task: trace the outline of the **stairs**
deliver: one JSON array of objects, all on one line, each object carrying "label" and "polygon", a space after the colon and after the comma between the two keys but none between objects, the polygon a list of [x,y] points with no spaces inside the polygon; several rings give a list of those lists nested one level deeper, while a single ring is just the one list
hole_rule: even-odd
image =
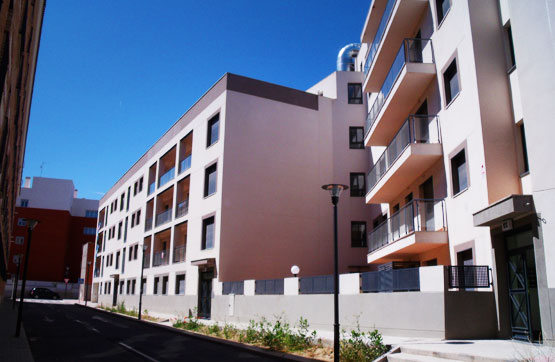
[{"label": "stairs", "polygon": [[431,347],[424,348],[417,346],[401,346],[398,350],[387,355],[387,361],[390,362],[458,362],[462,361],[481,362],[509,362],[513,360],[503,358],[499,358],[488,356],[484,356],[477,353],[464,353],[449,351],[439,351],[435,350]]}]

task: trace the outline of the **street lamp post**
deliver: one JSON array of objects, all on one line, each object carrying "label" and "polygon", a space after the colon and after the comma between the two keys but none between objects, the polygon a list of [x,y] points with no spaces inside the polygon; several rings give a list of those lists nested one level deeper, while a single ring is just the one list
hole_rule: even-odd
[{"label": "street lamp post", "polygon": [[348,186],[340,184],[328,184],[322,186],[322,189],[330,191],[334,212],[333,219],[334,217],[334,362],[339,362],[340,351],[339,334],[339,306],[338,297],[339,285],[338,262],[338,233],[337,210],[337,205],[339,201],[339,197],[342,191],[348,189]]},{"label": "street lamp post", "polygon": [[143,277],[144,267],[145,255],[146,251],[148,248],[148,246],[143,244],[142,251],[143,249],[142,258],[141,272],[140,283],[140,288],[139,303],[138,320],[141,320],[142,305],[143,285]]},{"label": "street lamp post", "polygon": [[16,324],[16,328],[15,337],[19,337],[20,333],[21,323],[22,319],[23,303],[28,266],[30,251],[32,232],[35,227],[39,222],[38,220],[28,219],[25,220],[28,231],[28,237],[26,249],[22,282],[19,307],[18,311],[18,315]]},{"label": "street lamp post", "polygon": [[89,268],[92,263],[91,261],[87,261],[86,275],[85,278],[85,294],[84,292],[85,300],[85,306],[87,306],[88,292],[89,274]]},{"label": "street lamp post", "polygon": [[15,278],[13,286],[12,297],[12,309],[14,309],[16,304],[17,296],[17,289],[19,277],[21,261],[23,255],[22,254],[18,254],[16,266],[17,267],[16,272]]}]

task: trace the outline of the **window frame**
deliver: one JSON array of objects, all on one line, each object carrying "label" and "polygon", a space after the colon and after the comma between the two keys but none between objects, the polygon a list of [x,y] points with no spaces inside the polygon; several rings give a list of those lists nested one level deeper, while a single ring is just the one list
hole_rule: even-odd
[{"label": "window frame", "polygon": [[[470,180],[468,160],[468,156],[467,147],[465,143],[462,147],[459,147],[449,155],[449,162],[451,181],[452,197],[455,197],[461,194],[465,191],[468,190],[471,184]],[[458,188],[455,192],[455,176],[454,172],[459,169],[460,165],[454,170],[454,159],[461,154],[464,156],[464,166],[466,177],[466,188],[460,188],[459,172],[456,173]]]},{"label": "window frame", "polygon": [[[348,83],[347,96],[348,104],[355,104],[360,105],[364,104],[364,99],[362,87],[362,83]],[[360,97],[356,97],[356,96],[351,97],[351,93],[350,91],[352,87],[357,87],[357,85],[360,89]],[[355,95],[357,92],[352,91]]]},{"label": "window frame", "polygon": [[[366,193],[366,174],[364,173],[351,172],[350,175],[350,196],[353,197],[365,197]],[[363,182],[362,188],[355,188],[353,182],[353,180],[359,180],[357,179],[361,176],[362,176]]]},{"label": "window frame", "polygon": [[[207,131],[206,148],[208,148],[215,144],[219,141],[220,137],[220,113],[219,111],[207,120]],[[217,138],[214,140],[212,140],[212,130],[213,126],[216,122],[217,124]]]},{"label": "window frame", "polygon": [[[435,10],[435,16],[437,24],[437,25],[436,29],[440,29],[445,20],[450,12],[453,5],[452,1],[450,0],[436,0],[432,2],[434,2]],[[438,3],[440,1],[446,1],[449,3],[449,7],[446,12],[443,12],[443,8],[441,8],[441,15],[443,16],[439,20]]]},{"label": "window frame", "polygon": [[[201,250],[210,250],[214,248],[216,239],[216,230],[215,215],[204,217],[202,221]],[[209,224],[209,220],[213,226],[213,237],[211,241],[212,245],[208,246],[206,236],[207,238],[207,227]]]},{"label": "window frame", "polygon": [[[367,248],[368,246],[368,230],[366,221],[351,221],[351,247],[354,248]],[[364,239],[360,240],[355,240],[354,238],[353,227],[356,226],[360,226],[362,225],[364,226],[364,230],[362,234]],[[356,244],[354,243],[357,242]]]},{"label": "window frame", "polygon": [[[218,187],[217,186],[218,179],[217,178],[218,174],[217,170],[218,172],[217,162],[214,162],[205,168],[204,177],[204,188],[203,197],[205,198],[209,197],[217,192]],[[213,172],[214,173],[216,178],[215,180],[215,184],[213,192],[209,193],[210,180],[210,176]],[[208,171],[214,167],[214,171],[212,172]]]},{"label": "window frame", "polygon": [[[364,142],[364,135],[365,137],[364,131],[364,127],[352,126],[350,127],[349,128],[349,149],[365,149]],[[362,130],[362,138],[360,142],[361,143],[354,143],[352,142],[353,136],[353,132],[354,130],[354,136],[358,138],[358,134],[357,131],[360,131],[358,130]]]},{"label": "window frame", "polygon": [[[457,54],[454,54],[447,63],[447,64],[442,71],[443,88],[444,102],[444,108],[448,108],[455,100],[459,96],[462,91],[461,81],[460,76],[460,69]],[[454,76],[450,78],[449,83],[449,87],[447,87],[447,83],[446,74],[450,68],[454,64],[455,68],[455,72]],[[453,78],[457,78],[457,92],[455,95],[451,94],[451,89],[450,84]],[[448,88],[449,92],[450,99],[448,99]]]}]

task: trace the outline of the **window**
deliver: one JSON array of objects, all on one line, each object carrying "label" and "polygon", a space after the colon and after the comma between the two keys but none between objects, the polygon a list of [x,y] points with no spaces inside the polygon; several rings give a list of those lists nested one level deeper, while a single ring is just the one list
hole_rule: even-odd
[{"label": "window", "polygon": [[131,286],[131,280],[127,280],[127,286],[126,290],[127,294],[130,294],[131,289],[130,284]]},{"label": "window", "polygon": [[93,227],[84,227],[83,232],[84,235],[95,235],[96,233],[96,229]]},{"label": "window", "polygon": [[158,294],[159,286],[159,277],[155,277],[154,280],[154,285],[153,294]]},{"label": "window", "polygon": [[20,256],[21,255],[17,254],[13,256],[13,260],[12,258],[14,264],[19,265],[20,261]]},{"label": "window", "polygon": [[120,281],[120,288],[119,293],[122,294],[123,294],[124,288],[124,281]]},{"label": "window", "polygon": [[364,149],[364,128],[362,127],[349,127],[349,148],[352,149]]},{"label": "window", "polygon": [[138,188],[138,181],[134,183],[133,197],[134,196],[136,196]]},{"label": "window", "polygon": [[167,295],[168,291],[168,276],[164,276],[163,278],[162,276],[162,293],[163,295]]},{"label": "window", "polygon": [[124,192],[121,196],[120,205],[120,211],[123,210],[125,201],[125,194]]},{"label": "window", "polygon": [[138,192],[141,192],[143,188],[143,178],[142,176],[139,180],[139,188]]},{"label": "window", "polygon": [[123,222],[120,222],[118,225],[118,229],[117,238],[118,240],[121,239],[122,233]]},{"label": "window", "polygon": [[21,199],[20,202],[20,207],[28,207],[29,200],[27,199]]},{"label": "window", "polygon": [[360,197],[365,196],[365,174],[363,173],[351,173],[350,176],[350,196],[355,197]]},{"label": "window", "polygon": [[136,220],[135,224],[138,225],[139,225],[140,222],[141,210],[138,210],[136,213]]},{"label": "window", "polygon": [[523,161],[522,164],[522,170],[523,168],[522,174],[529,172],[529,166],[528,159],[526,142],[524,125],[523,123],[518,126],[519,127],[520,139],[520,145],[522,156]]},{"label": "window", "polygon": [[211,166],[205,169],[205,174],[204,193],[204,197],[206,197],[215,193],[216,192],[217,176],[217,165],[216,163]]},{"label": "window", "polygon": [[135,214],[132,214],[131,221],[131,228],[133,228],[135,224]]},{"label": "window", "polygon": [[351,224],[351,247],[367,247],[366,224],[366,222],[360,221],[352,221]]},{"label": "window", "polygon": [[17,225],[20,226],[26,226],[26,219],[24,218],[18,218],[18,220]]},{"label": "window", "polygon": [[512,71],[516,66],[515,54],[514,49],[514,45],[513,41],[511,25],[509,23],[505,28],[506,47],[509,53],[507,58],[508,66],[508,72]]},{"label": "window", "polygon": [[185,274],[181,274],[183,275],[176,275],[175,294],[178,295],[184,295],[185,293]]},{"label": "window", "polygon": [[85,215],[85,217],[90,218],[97,218],[98,216],[98,211],[96,210],[86,210]]},{"label": "window", "polygon": [[137,243],[134,247],[133,253],[134,255],[133,259],[136,260],[138,257],[138,246],[139,246]]},{"label": "window", "polygon": [[453,99],[457,96],[460,90],[457,70],[456,57],[447,68],[443,74],[445,91],[446,105],[450,104]]},{"label": "window", "polygon": [[18,245],[23,245],[24,243],[24,237],[22,236],[16,236],[15,239],[15,244]]},{"label": "window", "polygon": [[131,294],[133,295],[135,294],[136,280],[134,280],[136,279],[132,280],[131,287]]},{"label": "window", "polygon": [[131,261],[133,258],[133,249],[134,247],[132,246],[129,248],[128,261]]},{"label": "window", "polygon": [[118,269],[119,267],[120,252],[118,251],[116,254],[115,268]]},{"label": "window", "polygon": [[360,83],[349,83],[348,86],[348,103],[351,104],[361,104],[363,103],[362,96],[362,84]]},{"label": "window", "polygon": [[213,144],[218,141],[219,137],[219,114],[217,114],[208,121],[207,138],[207,147],[211,146]]},{"label": "window", "polygon": [[118,199],[114,200],[114,211],[117,211],[117,204],[118,200],[116,200]]},{"label": "window", "polygon": [[451,169],[453,188],[453,195],[455,195],[466,189],[468,186],[467,168],[466,163],[465,149],[463,149],[454,156],[451,160]]},{"label": "window", "polygon": [[439,26],[447,14],[451,6],[450,0],[436,0],[436,9],[438,26]]},{"label": "window", "polygon": [[202,250],[214,248],[215,231],[215,219],[213,216],[203,220],[202,244],[201,247]]},{"label": "window", "polygon": [[144,278],[143,277],[141,287],[141,291],[144,293],[146,293],[147,280],[148,279]]}]

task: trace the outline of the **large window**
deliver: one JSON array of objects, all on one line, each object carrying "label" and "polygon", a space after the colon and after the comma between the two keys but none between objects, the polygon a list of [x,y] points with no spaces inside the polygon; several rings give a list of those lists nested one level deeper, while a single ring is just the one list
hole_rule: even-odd
[{"label": "large window", "polygon": [[213,164],[213,165],[207,168],[206,167],[205,174],[204,195],[206,197],[216,192],[217,176],[217,164]]},{"label": "large window", "polygon": [[184,295],[185,293],[185,274],[180,274],[182,275],[176,275],[175,294],[178,295]]},{"label": "large window", "polygon": [[351,247],[367,247],[366,224],[366,222],[358,221],[352,221],[351,224]]},{"label": "large window", "polygon": [[456,59],[453,59],[451,63],[447,68],[443,74],[444,82],[445,94],[446,102],[445,100],[446,105],[450,104],[453,99],[457,96],[460,90],[458,74],[457,68]]},{"label": "large window", "polygon": [[92,227],[84,227],[83,232],[84,235],[95,235],[96,233],[96,229]]},{"label": "large window", "polygon": [[361,83],[349,83],[348,86],[348,103],[351,104],[361,104],[363,103],[362,94],[362,87]]},{"label": "large window", "polygon": [[523,123],[518,126],[518,127],[520,138],[520,150],[522,154],[522,170],[521,174],[525,174],[525,173],[529,172],[529,167],[527,151],[525,132],[524,125]]},{"label": "large window", "polygon": [[208,121],[207,140],[207,147],[208,147],[215,143],[219,138],[219,114],[217,114]]},{"label": "large window", "polygon": [[451,6],[451,0],[436,0],[436,8],[438,26],[441,23],[447,14]]},{"label": "large window", "polygon": [[349,127],[349,148],[352,149],[364,149],[364,128],[362,127]]},{"label": "large window", "polygon": [[28,199],[21,199],[20,202],[20,207],[28,207],[29,201]]},{"label": "large window", "polygon": [[201,249],[210,249],[214,247],[215,233],[215,219],[213,216],[203,220],[202,242]]},{"label": "large window", "polygon": [[365,174],[363,173],[351,173],[350,176],[350,196],[355,197],[360,197],[365,196]]},{"label": "large window", "polygon": [[98,214],[98,211],[96,210],[86,210],[85,215],[85,217],[90,218],[97,218]]},{"label": "large window", "polygon": [[468,188],[468,180],[465,150],[463,149],[454,156],[451,160],[451,169],[453,189],[453,196]]}]

